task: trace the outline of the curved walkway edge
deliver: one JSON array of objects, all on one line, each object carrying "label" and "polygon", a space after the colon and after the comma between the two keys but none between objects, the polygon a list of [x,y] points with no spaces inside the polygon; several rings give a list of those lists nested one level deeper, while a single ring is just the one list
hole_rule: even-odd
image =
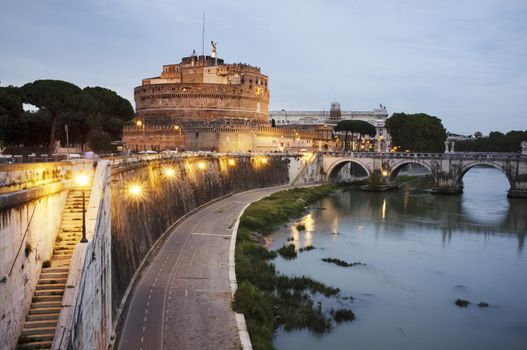
[{"label": "curved walkway edge", "polygon": [[[247,203],[243,208],[238,216],[233,228],[230,244],[229,257],[229,279],[231,290],[232,296],[234,299],[234,295],[237,289],[237,284],[235,268],[235,252],[237,236],[237,233],[240,222],[241,217],[244,213],[248,206],[253,203]],[[240,340],[241,345],[244,350],[252,350],[252,345],[248,331],[244,315],[239,313],[235,312],[235,316],[239,334]]]},{"label": "curved walkway edge", "polygon": [[248,332],[244,315],[235,313],[232,306],[233,297],[237,287],[235,268],[235,254],[236,240],[241,216],[250,204],[273,193],[297,186],[282,185],[272,187],[260,188],[238,193],[211,202],[183,218],[164,233],[154,249],[150,251],[135,279],[129,293],[121,315],[122,328],[118,327],[117,349],[159,349],[163,350],[180,349],[209,349],[214,350],[240,348],[251,350],[252,346]]}]

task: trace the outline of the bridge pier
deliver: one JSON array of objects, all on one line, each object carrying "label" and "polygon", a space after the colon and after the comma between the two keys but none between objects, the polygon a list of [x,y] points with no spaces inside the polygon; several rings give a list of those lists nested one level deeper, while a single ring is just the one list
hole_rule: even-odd
[{"label": "bridge pier", "polygon": [[527,189],[513,189],[511,188],[508,192],[507,196],[511,198],[527,198]]},{"label": "bridge pier", "polygon": [[391,180],[389,175],[389,171],[385,169],[385,170],[378,169],[372,170],[370,175],[368,184],[361,186],[361,190],[375,192],[381,192],[391,190],[399,187]]},{"label": "bridge pier", "polygon": [[512,182],[511,187],[508,192],[508,197],[513,198],[527,198],[527,175],[517,175]]},{"label": "bridge pier", "polygon": [[456,194],[460,194],[463,192],[463,188],[462,184],[457,184],[455,185],[435,185],[432,189],[432,194],[445,194],[449,195]]}]

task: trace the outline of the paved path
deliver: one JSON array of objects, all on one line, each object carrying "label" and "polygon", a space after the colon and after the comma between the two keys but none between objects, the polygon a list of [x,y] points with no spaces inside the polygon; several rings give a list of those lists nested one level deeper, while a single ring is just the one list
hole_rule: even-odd
[{"label": "paved path", "polygon": [[156,256],[146,268],[133,294],[125,323],[120,337],[119,348],[123,350],[144,349],[238,349],[240,342],[234,314],[231,308],[231,293],[228,275],[229,263],[229,248],[233,225],[244,206],[284,187],[274,187],[240,193],[215,203],[193,214],[173,229]]}]

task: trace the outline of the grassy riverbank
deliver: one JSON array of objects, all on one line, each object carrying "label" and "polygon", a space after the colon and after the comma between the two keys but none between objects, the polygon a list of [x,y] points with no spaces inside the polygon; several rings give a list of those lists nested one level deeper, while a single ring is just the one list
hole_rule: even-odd
[{"label": "grassy riverbank", "polygon": [[276,257],[276,252],[269,252],[263,245],[263,236],[268,234],[275,228],[304,213],[310,203],[331,193],[337,188],[333,185],[323,185],[323,186],[295,189],[279,192],[254,203],[247,208],[240,221],[235,257],[237,278],[239,286],[233,303],[235,311],[245,315],[249,332],[254,349],[273,349],[273,338],[275,330],[281,325],[287,330],[306,328],[314,332],[323,333],[331,329],[332,324],[344,319],[340,317],[334,318],[338,311],[324,312],[319,304],[315,305],[313,295],[318,294],[328,297],[339,296],[340,290],[331,286],[327,286],[308,277],[290,277],[278,274],[270,260]]}]

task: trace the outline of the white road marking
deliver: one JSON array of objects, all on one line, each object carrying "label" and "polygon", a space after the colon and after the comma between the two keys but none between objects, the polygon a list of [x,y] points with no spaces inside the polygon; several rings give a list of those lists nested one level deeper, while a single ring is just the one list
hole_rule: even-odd
[{"label": "white road marking", "polygon": [[230,238],[232,236],[229,234],[218,234],[210,233],[206,233],[194,232],[196,233],[192,233],[192,235],[198,235],[209,236],[226,237]]},{"label": "white road marking", "polygon": [[145,342],[144,341],[144,337],[141,337],[141,343]]},{"label": "white road marking", "polygon": [[188,295],[188,290],[186,287],[185,292],[185,297],[189,296]]},{"label": "white road marking", "polygon": [[231,291],[212,290],[198,289],[194,290],[196,292],[202,292],[219,293],[229,293],[230,295]]},{"label": "white road marking", "polygon": [[143,326],[142,331],[145,332],[146,326]]},{"label": "white road marking", "polygon": [[144,323],[146,323],[147,319],[146,315],[144,318]]}]

